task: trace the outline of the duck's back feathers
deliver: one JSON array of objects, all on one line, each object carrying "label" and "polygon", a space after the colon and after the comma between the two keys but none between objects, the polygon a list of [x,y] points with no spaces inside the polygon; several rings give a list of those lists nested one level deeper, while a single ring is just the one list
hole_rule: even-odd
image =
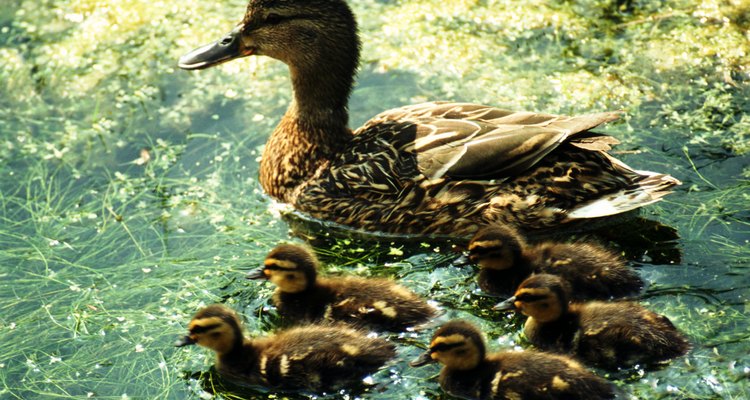
[{"label": "duck's back feathers", "polygon": [[376,370],[395,356],[395,347],[383,339],[368,337],[358,331],[343,325],[320,326],[310,325],[282,331],[259,346],[258,359],[258,371],[267,386],[319,390],[337,387],[346,382],[350,383]]},{"label": "duck's back feathers", "polygon": [[[573,219],[605,216],[657,200],[676,180],[644,176],[608,156],[605,150],[616,140],[587,131],[598,124],[617,118],[617,113],[603,113],[572,117],[527,113],[515,113],[486,106],[461,103],[427,103],[387,111],[358,129],[346,149],[300,191],[293,201],[298,207],[316,217],[370,230],[406,233],[427,233],[469,236],[481,225],[492,223],[514,224],[529,229],[547,228]],[[641,188],[641,179],[650,182],[646,188]],[[587,205],[572,218],[569,214]]]},{"label": "duck's back feathers", "polygon": [[614,398],[612,386],[605,380],[594,375],[578,363],[566,357],[532,351],[514,352],[507,351],[488,355],[487,363],[493,366],[489,368],[493,373],[486,389],[487,394],[479,398],[486,399],[545,399],[549,400],[566,399],[586,399],[597,400]]},{"label": "duck's back feathers", "polygon": [[351,277],[319,278],[311,290],[297,294],[276,293],[276,302],[281,315],[296,323],[304,321],[340,321],[359,326],[396,331],[400,331],[425,322],[437,314],[437,310],[405,287],[386,279]]},{"label": "duck's back feathers", "polygon": [[428,304],[407,288],[390,280],[382,279],[365,279],[357,277],[348,277],[335,280],[322,279],[319,284],[330,288],[336,295],[336,301],[327,307],[324,315],[326,319],[346,321],[353,324],[361,323],[390,330],[399,331],[425,322],[437,314],[437,310]]},{"label": "duck's back feathers", "polygon": [[596,301],[580,305],[571,304],[571,312],[579,315],[580,327],[573,341],[573,353],[593,364],[612,369],[618,367],[640,363],[652,364],[666,361],[686,354],[691,347],[689,343],[667,317],[650,311],[633,302],[623,302],[609,303]]},{"label": "duck's back feathers", "polygon": [[508,399],[541,400],[581,399],[594,400],[614,399],[612,385],[605,380],[596,376],[578,363],[568,357],[533,351],[506,351],[498,353],[488,354],[486,358],[477,368],[465,371],[447,368],[443,368],[440,374],[439,382],[444,391],[461,398],[476,400],[504,400]]},{"label": "duck's back feathers", "polygon": [[[595,139],[608,137],[591,133],[587,131],[601,124],[618,118],[618,113],[608,112],[572,117],[526,112],[516,112],[483,105],[465,103],[431,102],[398,108],[379,114],[358,130],[357,135],[372,129],[382,133],[381,125],[392,126],[395,122],[399,128],[395,142],[402,144],[398,151],[415,154],[419,171],[430,180],[445,178],[502,180],[528,169],[564,142],[575,141],[576,135],[586,133],[580,144],[581,148],[609,149],[602,143],[612,143],[613,138],[602,140]],[[413,124],[411,128],[403,123]]]},{"label": "duck's back feathers", "polygon": [[626,265],[623,259],[615,252],[599,245],[585,242],[564,243],[544,242],[533,247],[527,254],[537,273],[547,273],[559,276],[570,284],[570,297],[575,300],[621,298],[637,294],[643,288],[643,281],[635,270]]}]

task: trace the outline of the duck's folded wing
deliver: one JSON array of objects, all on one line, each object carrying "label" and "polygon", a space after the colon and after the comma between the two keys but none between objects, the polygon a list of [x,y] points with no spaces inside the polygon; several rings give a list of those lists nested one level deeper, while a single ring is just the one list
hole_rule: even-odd
[{"label": "duck's folded wing", "polygon": [[618,113],[608,112],[571,117],[525,112],[515,112],[481,105],[462,103],[425,103],[387,111],[374,118],[371,122],[380,123],[388,121],[408,122],[413,124],[411,129],[401,129],[399,135],[414,135],[408,138],[400,138],[396,141],[405,145],[400,150],[416,154],[420,171],[430,179],[439,179],[444,177],[490,179],[501,179],[528,169],[564,142],[569,142],[584,150],[604,151],[617,142],[614,138],[589,132],[593,128],[605,122],[618,118]]}]

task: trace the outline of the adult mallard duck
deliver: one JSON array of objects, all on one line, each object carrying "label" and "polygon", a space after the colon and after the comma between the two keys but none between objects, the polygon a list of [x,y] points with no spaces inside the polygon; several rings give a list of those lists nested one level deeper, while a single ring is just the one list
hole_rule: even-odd
[{"label": "adult mallard duck", "polygon": [[338,321],[380,329],[395,331],[401,331],[427,321],[437,315],[437,310],[407,288],[387,279],[352,277],[329,278],[319,277],[317,272],[319,262],[313,253],[302,245],[282,244],[273,249],[267,256],[262,267],[248,274],[248,279],[267,279],[278,286],[274,294],[274,302],[283,318],[292,323],[328,321]]},{"label": "adult mallard duck", "polygon": [[630,301],[569,303],[570,286],[558,276],[547,274],[534,275],[522,282],[514,296],[494,307],[499,310],[515,310],[529,316],[523,331],[530,342],[541,349],[572,354],[595,365],[609,369],[615,369],[641,363],[650,364],[662,363],[685,354],[692,347],[683,335],[668,318],[650,311],[638,304]]},{"label": "adult mallard duck", "polygon": [[643,286],[643,282],[635,270],[629,267],[621,257],[613,251],[595,243],[581,241],[569,243],[547,241],[529,245],[518,231],[508,226],[493,225],[479,230],[470,241],[468,247],[470,260],[481,267],[478,279],[479,286],[488,293],[509,296],[513,294],[521,282],[533,273],[546,273],[560,276],[571,285],[571,300],[583,300],[619,298],[637,294]]},{"label": "adult mallard duck", "polygon": [[466,399],[499,400],[516,399],[537,400],[587,399],[592,400],[613,399],[614,395],[611,384],[595,375],[575,361],[565,356],[548,354],[532,351],[508,351],[486,355],[485,345],[480,331],[470,323],[460,320],[453,320],[440,327],[433,336],[428,350],[420,357],[409,364],[413,366],[419,366],[433,362],[438,362],[444,365],[439,378],[441,388],[452,395]]},{"label": "adult mallard duck", "polygon": [[348,126],[347,104],[359,59],[360,44],[354,14],[343,0],[251,0],[242,22],[220,41],[202,46],[181,57],[178,65],[185,70],[208,68],[239,57],[264,54],[288,64],[294,91],[293,101],[268,141],[260,165],[260,182],[267,193],[313,217],[365,230],[404,234],[440,234],[468,237],[482,225],[499,222],[516,225],[528,230],[552,227],[575,220],[607,216],[631,210],[659,200],[679,181],[668,175],[632,169],[605,152],[617,140],[589,131],[601,124],[619,118],[616,112],[604,112],[574,117],[509,111],[483,105],[463,103],[435,102],[406,106],[381,113],[353,132]]},{"label": "adult mallard duck", "polygon": [[303,389],[317,391],[333,389],[356,381],[377,370],[395,356],[395,347],[384,339],[370,337],[362,332],[343,325],[307,325],[278,332],[273,336],[249,339],[243,337],[240,321],[235,312],[225,306],[216,304],[205,307],[195,314],[188,326],[188,335],[178,341],[175,345],[179,347],[196,344],[213,350],[217,356],[216,366],[220,373],[234,380],[287,390]]}]

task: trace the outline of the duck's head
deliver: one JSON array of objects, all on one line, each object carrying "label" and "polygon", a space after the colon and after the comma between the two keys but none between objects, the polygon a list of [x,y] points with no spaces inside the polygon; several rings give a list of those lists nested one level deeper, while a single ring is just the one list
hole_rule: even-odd
[{"label": "duck's head", "polygon": [[178,347],[197,344],[211,349],[220,355],[229,353],[238,346],[242,346],[243,337],[239,319],[234,311],[223,305],[215,304],[202,309],[195,314],[188,325],[188,335],[178,341],[175,345]]},{"label": "duck's head", "polygon": [[471,240],[468,246],[469,254],[469,259],[483,269],[500,270],[504,270],[509,269],[521,261],[523,249],[526,245],[524,240],[518,232],[514,229],[506,226],[497,225],[494,225],[479,229]]},{"label": "duck's head", "polygon": [[500,310],[515,310],[540,322],[550,322],[558,319],[567,309],[570,288],[567,282],[555,275],[547,274],[537,274],[531,276],[522,282],[512,297],[496,305],[493,309]]},{"label": "duck's head", "polygon": [[318,261],[313,253],[305,247],[299,245],[287,244],[276,246],[266,257],[263,266],[247,275],[247,279],[266,279],[277,285],[282,292],[292,293],[296,293],[304,291],[316,280],[317,274]]},{"label": "duck's head", "polygon": [[485,344],[481,333],[474,325],[462,320],[452,320],[440,327],[434,334],[430,343],[429,349],[418,358],[409,363],[412,367],[421,366],[429,363],[438,362],[451,369],[468,370],[475,368],[485,357]]},{"label": "duck's head", "polygon": [[238,58],[253,55],[265,55],[279,60],[296,69],[309,69],[316,70],[320,65],[345,67],[354,70],[358,62],[359,42],[355,17],[344,0],[250,0],[244,18],[231,32],[221,39],[198,48],[180,58],[178,66],[184,69],[203,69]]}]

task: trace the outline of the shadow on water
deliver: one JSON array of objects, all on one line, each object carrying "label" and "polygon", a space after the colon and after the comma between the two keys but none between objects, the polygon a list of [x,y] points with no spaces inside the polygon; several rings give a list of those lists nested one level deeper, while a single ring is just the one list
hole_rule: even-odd
[{"label": "shadow on water", "polygon": [[[678,233],[676,229],[660,222],[642,217],[637,211],[623,215],[570,224],[562,230],[556,230],[536,232],[529,239],[533,241],[550,239],[567,241],[588,240],[610,243],[623,252],[626,259],[653,264],[681,264],[682,258]],[[300,212],[295,211],[282,214],[293,235],[310,243],[315,247],[330,248],[343,239],[364,245],[397,243],[415,251],[420,251],[420,243],[427,242],[438,245],[443,249],[459,252],[464,251],[469,238],[458,238],[447,236],[406,235],[369,232],[330,222],[318,220]]]}]

